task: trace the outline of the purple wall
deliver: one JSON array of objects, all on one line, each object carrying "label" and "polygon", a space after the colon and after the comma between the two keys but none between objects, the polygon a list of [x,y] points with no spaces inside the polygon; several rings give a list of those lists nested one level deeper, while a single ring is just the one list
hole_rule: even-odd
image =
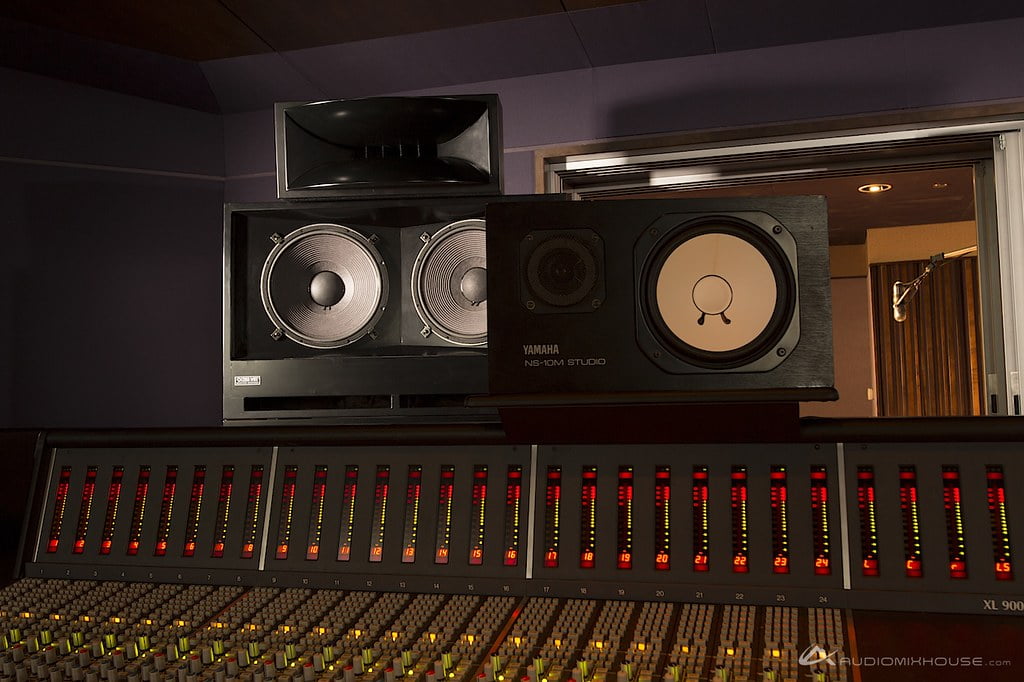
[{"label": "purple wall", "polygon": [[223,199],[223,135],[219,116],[0,68],[0,90],[6,94],[0,114],[0,198],[3,241],[0,256],[0,317],[5,331],[0,336],[0,427],[197,425],[219,423],[220,364],[221,210]]}]

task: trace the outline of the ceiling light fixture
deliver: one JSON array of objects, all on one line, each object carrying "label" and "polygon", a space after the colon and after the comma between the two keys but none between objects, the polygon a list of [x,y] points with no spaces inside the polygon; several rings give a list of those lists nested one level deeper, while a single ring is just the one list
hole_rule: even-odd
[{"label": "ceiling light fixture", "polygon": [[870,183],[858,187],[858,191],[862,193],[875,194],[888,191],[892,189],[892,185],[887,183]]}]

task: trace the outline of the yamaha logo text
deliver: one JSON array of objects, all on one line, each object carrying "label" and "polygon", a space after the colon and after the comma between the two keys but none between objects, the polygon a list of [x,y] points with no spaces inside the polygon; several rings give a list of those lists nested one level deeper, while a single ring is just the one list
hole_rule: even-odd
[{"label": "yamaha logo text", "polygon": [[588,358],[568,357],[561,357],[561,352],[558,344],[525,344],[522,346],[524,357],[524,367],[533,368],[572,367],[576,368],[605,366],[607,362],[605,358],[592,357]]}]

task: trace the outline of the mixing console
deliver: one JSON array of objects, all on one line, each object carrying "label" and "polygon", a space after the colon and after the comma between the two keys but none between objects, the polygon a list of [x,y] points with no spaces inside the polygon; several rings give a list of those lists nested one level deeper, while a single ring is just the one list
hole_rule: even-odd
[{"label": "mixing console", "polygon": [[[397,593],[290,588],[190,586],[167,584],[27,579],[0,590],[0,617],[3,629],[0,671],[4,680],[58,682],[185,682],[243,680],[247,682],[335,680],[346,682],[393,682],[401,678],[424,682],[443,680],[491,682],[662,682],[791,680],[803,672],[816,673],[819,680],[848,680],[847,667],[828,663],[845,655],[843,619],[839,610],[569,599]],[[822,658],[799,664],[799,657],[812,646],[820,647]]]},{"label": "mixing console", "polygon": [[[1016,631],[1024,606],[1016,554],[1024,544],[1024,466],[1015,443],[930,444],[594,445],[462,445],[60,447],[41,456],[35,500],[25,531],[23,578],[0,591],[0,677],[12,680],[99,682],[313,682],[396,682],[400,677],[422,682],[786,682],[861,682],[855,622],[871,610],[968,613],[1003,633]],[[891,639],[874,638],[871,648],[889,650]],[[990,681],[994,670],[978,668]]]}]

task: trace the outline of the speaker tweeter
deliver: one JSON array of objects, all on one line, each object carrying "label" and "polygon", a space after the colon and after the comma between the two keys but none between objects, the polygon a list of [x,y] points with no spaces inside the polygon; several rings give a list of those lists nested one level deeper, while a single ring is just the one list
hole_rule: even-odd
[{"label": "speaker tweeter", "polygon": [[520,244],[520,288],[521,300],[526,309],[537,314],[578,313],[591,312],[600,306],[604,297],[604,256],[603,241],[597,233],[589,229],[568,230],[539,230],[527,234]]}]

